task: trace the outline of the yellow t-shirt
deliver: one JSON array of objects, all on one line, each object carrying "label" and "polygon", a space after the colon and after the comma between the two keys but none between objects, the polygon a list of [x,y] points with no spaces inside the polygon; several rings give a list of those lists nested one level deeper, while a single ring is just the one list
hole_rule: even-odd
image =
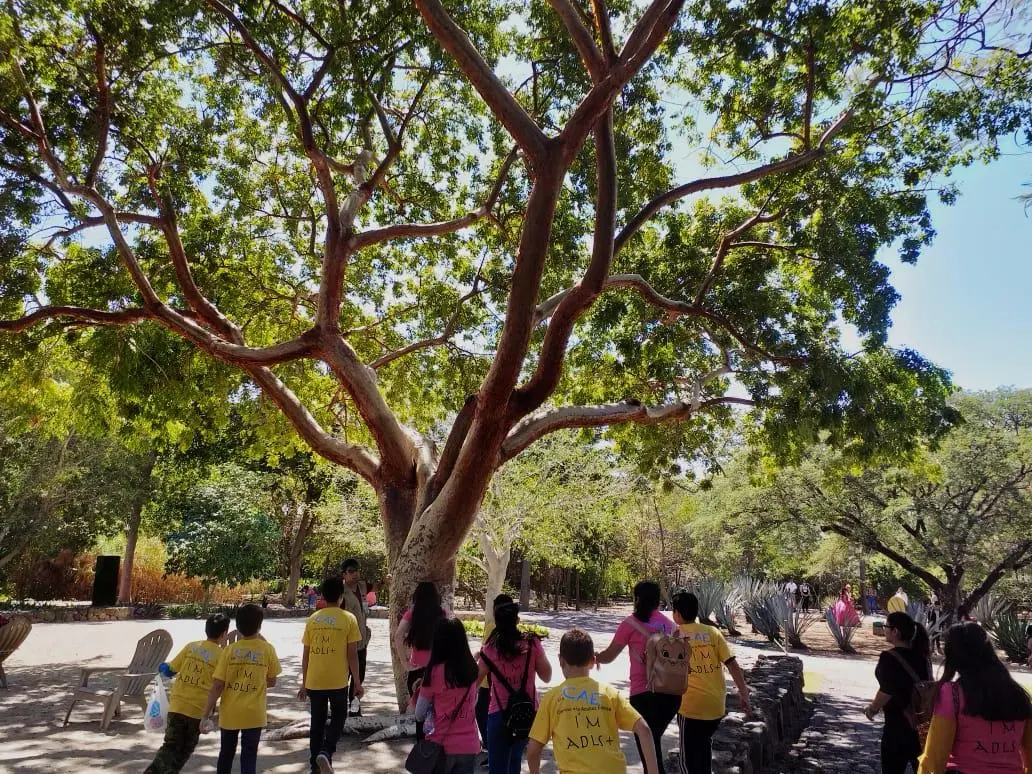
[{"label": "yellow t-shirt", "polygon": [[[485,644],[496,627],[495,622],[487,622],[485,621],[483,637],[482,636],[481,648]],[[480,688],[490,688],[490,674],[480,683]]]},{"label": "yellow t-shirt", "polygon": [[688,677],[688,685],[682,700],[679,714],[687,718],[702,720],[715,720],[725,716],[726,698],[726,685],[723,672],[724,664],[734,656],[721,632],[715,627],[697,623],[692,623],[679,626],[691,645],[691,670]]},{"label": "yellow t-shirt", "polygon": [[240,640],[224,649],[219,657],[213,677],[225,683],[219,713],[219,724],[222,729],[232,730],[263,728],[267,723],[266,706],[267,680],[277,677],[281,671],[279,660],[273,646],[264,640],[255,638]]},{"label": "yellow t-shirt", "polygon": [[337,607],[327,607],[312,614],[307,620],[301,643],[309,648],[309,663],[304,686],[311,690],[334,690],[347,688],[349,680],[348,645],[363,641],[356,618],[352,613]]},{"label": "yellow t-shirt", "polygon": [[222,648],[216,643],[206,640],[191,643],[184,647],[170,663],[170,667],[177,674],[172,684],[169,702],[169,711],[187,716],[198,720],[202,718],[207,699],[213,680],[213,674]]},{"label": "yellow t-shirt", "polygon": [[886,606],[888,613],[902,612],[906,612],[907,605],[903,598],[897,595],[895,595],[889,599]]},{"label": "yellow t-shirt", "polygon": [[630,731],[641,717],[625,697],[613,687],[589,677],[570,678],[546,693],[542,700],[529,737],[544,745],[551,741],[557,768],[560,774],[625,774],[627,769],[626,760],[620,747],[619,730]]}]

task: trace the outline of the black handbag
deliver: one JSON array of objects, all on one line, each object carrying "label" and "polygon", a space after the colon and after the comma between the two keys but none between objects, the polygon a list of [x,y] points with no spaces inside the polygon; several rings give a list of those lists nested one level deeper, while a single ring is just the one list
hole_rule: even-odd
[{"label": "black handbag", "polygon": [[[424,739],[416,742],[406,759],[405,769],[412,774],[444,774],[446,753],[442,744]],[[454,723],[468,700],[470,694],[468,690],[462,701],[458,703],[450,718],[450,723]],[[475,681],[473,687],[477,686]]]}]

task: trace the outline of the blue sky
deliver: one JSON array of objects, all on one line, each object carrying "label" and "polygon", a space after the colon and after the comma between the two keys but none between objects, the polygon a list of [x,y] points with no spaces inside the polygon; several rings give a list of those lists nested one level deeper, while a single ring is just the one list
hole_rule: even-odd
[{"label": "blue sky", "polygon": [[932,218],[938,235],[933,245],[926,249],[915,266],[902,265],[888,250],[884,259],[892,269],[893,283],[902,297],[894,312],[890,345],[911,347],[952,372],[956,384],[966,389],[989,389],[999,386],[1032,387],[1032,208],[1027,212],[1017,197],[1030,189],[1021,186],[1032,179],[1032,164],[1027,157],[1011,155],[992,163],[962,170],[956,177],[961,196],[954,206],[934,205]]}]

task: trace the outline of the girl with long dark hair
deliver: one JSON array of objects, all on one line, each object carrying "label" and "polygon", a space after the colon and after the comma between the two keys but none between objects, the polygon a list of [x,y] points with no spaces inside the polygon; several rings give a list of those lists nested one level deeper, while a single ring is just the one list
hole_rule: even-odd
[{"label": "girl with long dark hair", "polygon": [[[645,652],[649,638],[655,633],[672,634],[677,630],[675,623],[660,612],[661,590],[657,583],[645,580],[638,583],[633,589],[634,603],[633,614],[620,623],[609,646],[595,655],[598,664],[610,664],[626,646],[629,652],[630,703],[639,712],[651,731],[658,761],[663,761],[661,741],[666,729],[677,714],[682,697],[649,691],[647,687]],[[639,757],[644,760],[643,751],[639,747]]]},{"label": "girl with long dark hair", "polygon": [[552,668],[538,637],[519,631],[519,607],[509,595],[499,595],[494,601],[493,609],[496,627],[483,646],[479,658],[479,679],[490,677],[490,702],[487,721],[487,738],[489,774],[519,774],[528,739],[514,738],[505,726],[504,712],[507,708],[512,691],[523,690],[537,704],[535,675],[547,683],[551,678]]},{"label": "girl with long dark hair", "polygon": [[961,622],[950,628],[945,639],[945,664],[930,730],[919,770],[920,774],[941,774],[948,772],[1007,774],[1029,774],[1032,770],[1032,701],[1023,687],[1016,682],[999,659],[987,634],[976,622]]},{"label": "girl with long dark hair", "polygon": [[478,678],[478,666],[470,650],[468,639],[462,621],[442,618],[435,623],[430,657],[419,690],[415,713],[417,722],[424,722],[432,710],[433,726],[426,739],[442,745],[446,754],[444,774],[473,774],[480,745],[475,716],[475,707]]},{"label": "girl with long dark hair", "polygon": [[886,640],[892,647],[881,654],[875,672],[880,688],[865,713],[871,721],[879,712],[884,711],[884,723],[881,747],[881,766],[883,774],[904,774],[909,766],[916,772],[921,749],[918,732],[906,715],[917,682],[931,680],[930,644],[926,629],[905,613],[894,612],[888,615],[884,629]]},{"label": "girl with long dark hair", "polygon": [[[425,669],[430,659],[435,625],[439,619],[446,618],[446,612],[442,606],[440,594],[434,582],[424,581],[419,583],[413,593],[411,606],[404,613],[397,629],[394,642],[399,659],[408,664],[407,687],[410,695],[414,695],[416,683],[423,678]],[[423,739],[423,723],[417,720],[417,739]]]}]

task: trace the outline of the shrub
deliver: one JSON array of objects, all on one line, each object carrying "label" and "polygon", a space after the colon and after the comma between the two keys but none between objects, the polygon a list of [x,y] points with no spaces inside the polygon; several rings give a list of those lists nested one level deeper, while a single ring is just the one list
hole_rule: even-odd
[{"label": "shrub", "polygon": [[797,649],[807,648],[802,639],[803,635],[820,617],[802,611],[794,606],[787,597],[787,593],[782,588],[782,593],[775,595],[770,601],[769,606],[780,627],[784,632],[786,642],[789,647]]},{"label": "shrub", "polygon": [[855,633],[859,627],[853,626],[839,626],[835,618],[834,611],[831,607],[826,610],[825,618],[832,635],[841,651],[845,653],[856,653],[855,648],[851,645],[851,641]]},{"label": "shrub", "polygon": [[998,616],[990,633],[999,648],[1004,651],[1008,660],[1015,663],[1025,664],[1031,655],[1027,645],[1026,628],[1028,624],[1019,618],[1012,609]]},{"label": "shrub", "polygon": [[780,642],[782,638],[781,626],[775,607],[775,599],[782,596],[776,586],[761,580],[751,578],[747,576],[743,576],[736,581],[736,586],[742,598],[746,616],[752,626],[772,642]]},{"label": "shrub", "polygon": [[[464,620],[463,624],[468,636],[483,639],[485,626],[484,621],[476,620]],[[520,631],[527,633],[534,634],[542,638],[547,638],[549,635],[549,629],[538,625],[526,623],[520,623],[518,627]]]}]

